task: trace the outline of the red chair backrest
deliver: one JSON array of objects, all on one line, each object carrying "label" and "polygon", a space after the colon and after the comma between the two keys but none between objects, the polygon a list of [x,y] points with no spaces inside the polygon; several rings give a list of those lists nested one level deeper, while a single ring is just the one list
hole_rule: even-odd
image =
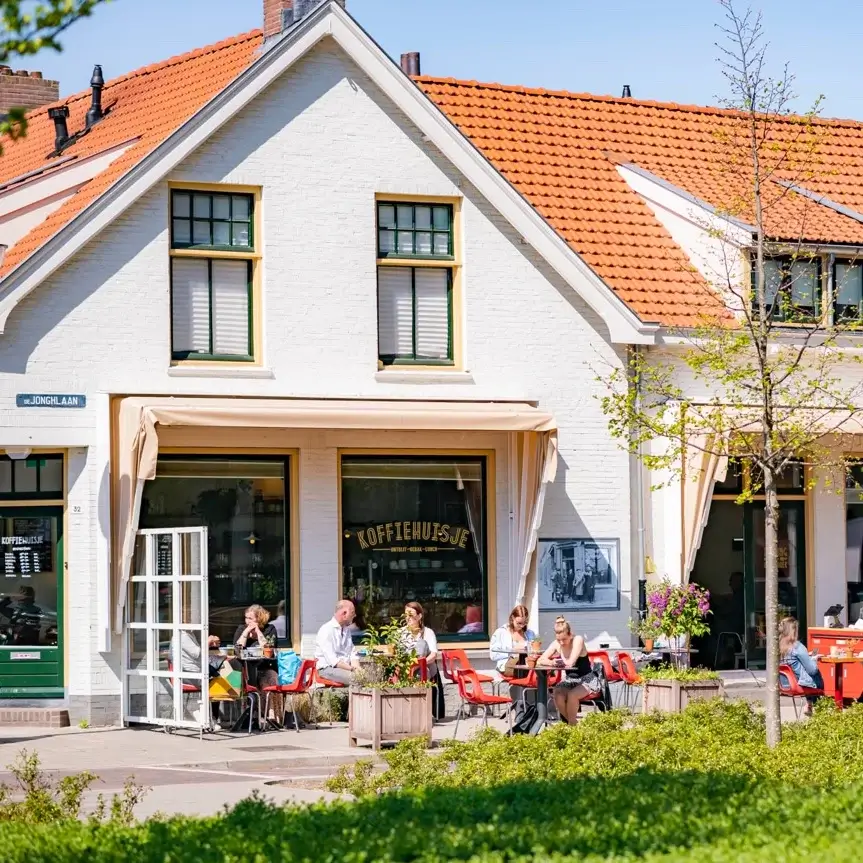
[{"label": "red chair backrest", "polygon": [[314,659],[304,659],[294,681],[290,686],[296,693],[306,693],[314,681],[315,676],[316,662]]},{"label": "red chair backrest", "polygon": [[638,677],[637,668],[630,654],[623,652],[619,652],[617,657],[620,673],[624,681],[629,684],[636,684]]},{"label": "red chair backrest", "polygon": [[466,670],[473,670],[465,650],[461,649],[448,649],[441,652],[442,665],[445,676],[452,680],[456,680],[459,672]]},{"label": "red chair backrest", "polygon": [[[779,688],[781,693],[792,696],[798,696],[804,693],[791,666],[786,664],[780,664],[778,668]],[[783,677],[787,678],[783,683]]]},{"label": "red chair backrest", "polygon": [[415,663],[413,663],[409,671],[409,677],[418,679],[422,682],[428,682],[428,665],[426,657],[419,657]]},{"label": "red chair backrest", "polygon": [[610,679],[617,676],[613,669],[613,667],[609,655],[606,651],[596,651],[594,652],[588,652],[588,657],[591,664],[592,665],[597,662],[601,662],[602,664],[607,678]]},{"label": "red chair backrest", "polygon": [[476,701],[481,700],[484,694],[477,673],[471,669],[462,669],[457,673],[455,678],[460,696],[466,701]]},{"label": "red chair backrest", "polygon": [[563,677],[563,670],[557,670],[552,672],[549,672],[548,677],[547,684],[550,688],[558,685]]}]

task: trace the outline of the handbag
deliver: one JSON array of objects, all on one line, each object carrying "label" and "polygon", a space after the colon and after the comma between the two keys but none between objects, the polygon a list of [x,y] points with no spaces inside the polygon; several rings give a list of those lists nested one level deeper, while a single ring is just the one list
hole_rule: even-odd
[{"label": "handbag", "polygon": [[284,649],[277,652],[278,680],[280,686],[287,686],[293,684],[297,677],[302,662],[300,657],[294,650]]}]

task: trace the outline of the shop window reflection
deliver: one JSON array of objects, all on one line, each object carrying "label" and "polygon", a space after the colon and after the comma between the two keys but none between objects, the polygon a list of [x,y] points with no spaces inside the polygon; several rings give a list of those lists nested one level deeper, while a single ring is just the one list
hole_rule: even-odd
[{"label": "shop window reflection", "polygon": [[[156,478],[146,484],[142,501],[140,527],[157,529],[204,526],[208,528],[208,562],[209,630],[226,644],[230,643],[248,605],[259,603],[269,610],[272,618],[277,616],[280,602],[288,600],[287,508],[286,504],[287,464],[284,460],[186,458],[160,458]],[[195,538],[181,536],[179,545],[180,565],[184,575],[193,575],[200,571],[201,555]],[[184,592],[180,599],[181,616],[186,624],[199,622],[190,618],[198,598]],[[157,549],[156,566],[161,571],[161,554],[171,554],[170,548]]]},{"label": "shop window reflection", "polygon": [[445,642],[488,638],[488,610],[486,602],[486,527],[485,460],[481,458],[379,458],[350,456],[342,459],[342,547],[344,593],[358,606],[357,626],[378,625],[401,615],[405,602],[417,600],[425,610],[426,622]]}]

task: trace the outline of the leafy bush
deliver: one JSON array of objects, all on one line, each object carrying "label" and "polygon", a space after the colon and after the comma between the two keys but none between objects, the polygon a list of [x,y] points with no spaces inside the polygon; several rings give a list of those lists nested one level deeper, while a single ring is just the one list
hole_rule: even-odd
[{"label": "leafy bush", "polygon": [[686,771],[758,778],[822,787],[835,787],[858,779],[863,752],[863,704],[838,713],[825,701],[810,722],[788,727],[778,748],[770,751],[765,744],[764,720],[746,701],[728,702],[718,700],[693,702],[682,714],[655,713],[633,716],[621,711],[592,714],[576,726],[556,725],[537,737],[519,736],[511,739],[489,729],[467,742],[446,741],[440,754],[425,754],[421,742],[407,741],[384,755],[388,770],[367,776],[365,767],[344,768],[329,784],[330,790],[347,792],[359,797],[394,789],[487,787],[540,780],[564,783],[582,777],[620,778],[642,769],[655,772]]},{"label": "leafy bush", "polygon": [[697,667],[675,666],[666,663],[653,666],[646,666],[639,673],[643,680],[663,679],[668,680],[675,680],[683,683],[716,680],[720,679],[718,673],[708,669]]},{"label": "leafy bush", "polygon": [[[17,783],[17,788],[0,784],[0,823],[51,824],[67,821],[74,821],[81,817],[81,808],[84,795],[99,778],[95,775],[86,771],[53,781],[42,771],[38,755],[22,750],[16,761],[8,766]],[[128,780],[121,795],[112,795],[110,803],[100,794],[94,811],[90,816],[90,821],[94,823],[109,821],[115,824],[127,825],[133,822],[134,809],[145,793],[145,789]]]},{"label": "leafy bush", "polygon": [[281,808],[255,800],[245,801],[223,816],[199,819],[177,818],[128,827],[71,823],[57,826],[0,825],[0,845],[5,863],[105,863],[121,860],[125,863],[267,863],[271,861],[333,863],[470,860],[497,863],[505,861],[622,861],[651,863],[733,861],[748,863],[801,863],[814,860],[841,863],[859,860],[857,828],[863,814],[863,783],[837,790],[826,807],[823,792],[812,788],[794,789],[772,780],[705,772],[659,772],[639,770],[617,778],[580,777],[567,784],[537,780],[484,787],[418,789],[350,802]]}]

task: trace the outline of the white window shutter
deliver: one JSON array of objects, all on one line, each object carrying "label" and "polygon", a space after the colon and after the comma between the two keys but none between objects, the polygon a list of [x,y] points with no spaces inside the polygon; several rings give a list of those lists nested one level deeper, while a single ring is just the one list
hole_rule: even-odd
[{"label": "white window shutter", "polygon": [[213,353],[217,355],[236,356],[250,356],[250,345],[249,270],[247,261],[212,260],[213,341]]},{"label": "white window shutter", "polygon": [[172,263],[172,351],[177,352],[193,352],[208,353],[210,349],[209,340],[209,305],[208,264],[206,260],[191,258],[173,258]]},{"label": "white window shutter", "polygon": [[448,287],[449,270],[441,268],[418,268],[415,273],[416,321],[417,332],[416,339],[417,358],[444,360],[449,358],[449,310]]},{"label": "white window shutter", "polygon": [[379,356],[411,356],[413,352],[413,313],[411,275],[411,269],[399,267],[378,267],[378,314]]}]

